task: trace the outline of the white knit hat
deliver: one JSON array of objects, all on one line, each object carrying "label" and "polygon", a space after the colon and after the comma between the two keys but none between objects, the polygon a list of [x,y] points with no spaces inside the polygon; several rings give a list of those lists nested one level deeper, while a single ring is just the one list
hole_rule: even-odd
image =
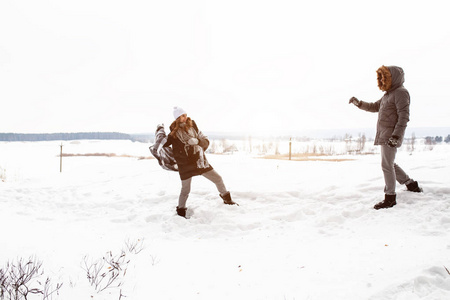
[{"label": "white knit hat", "polygon": [[187,114],[185,110],[183,108],[179,107],[174,107],[173,112],[174,118],[176,119],[182,115],[185,114]]}]

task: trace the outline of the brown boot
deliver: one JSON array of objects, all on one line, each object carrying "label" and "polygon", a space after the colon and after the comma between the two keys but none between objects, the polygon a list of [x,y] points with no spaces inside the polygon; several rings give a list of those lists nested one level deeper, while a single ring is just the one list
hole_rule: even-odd
[{"label": "brown boot", "polygon": [[385,194],[385,200],[376,204],[374,207],[376,210],[384,208],[388,208],[392,207],[396,205],[396,195],[389,195]]},{"label": "brown boot", "polygon": [[423,192],[422,188],[420,188],[417,181],[414,181],[406,185],[407,186],[407,190],[413,192],[419,192],[417,193]]},{"label": "brown boot", "polygon": [[186,218],[186,213],[187,209],[186,207],[182,208],[177,207],[176,210],[177,214],[182,217]]},{"label": "brown boot", "polygon": [[224,203],[224,204],[233,205],[238,205],[239,207],[239,204],[235,203],[231,198],[230,192],[227,192],[226,194],[222,196],[222,195],[219,196],[223,199]]}]

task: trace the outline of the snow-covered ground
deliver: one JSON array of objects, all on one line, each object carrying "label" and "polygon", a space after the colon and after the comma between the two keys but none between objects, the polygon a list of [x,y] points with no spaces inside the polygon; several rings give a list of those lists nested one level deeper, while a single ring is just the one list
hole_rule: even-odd
[{"label": "snow-covered ground", "polygon": [[[391,209],[376,211],[371,207],[383,198],[383,184],[379,154],[338,157],[353,159],[341,162],[268,160],[241,154],[208,156],[209,161],[222,176],[234,199],[240,206],[223,205],[213,184],[202,177],[194,178],[188,205],[189,220],[176,216],[175,211],[180,185],[179,174],[161,169],[155,159],[138,160],[138,156],[149,156],[148,145],[126,141],[82,141],[64,143],[64,153],[112,153],[136,157],[63,157],[63,173],[59,169],[59,142],[0,143],[0,268],[19,259],[32,257],[43,262],[44,276],[63,285],[54,299],[74,300],[87,299],[277,299],[281,300],[318,299],[450,299],[450,242],[450,145],[436,145],[431,152],[420,147],[410,155],[408,151],[399,151],[397,161],[425,190],[420,194],[407,192],[403,186],[398,186],[398,205]],[[119,257],[123,249],[126,257],[121,266],[127,271],[114,282],[123,285],[99,292],[89,283],[85,269],[105,257]],[[28,299],[43,299],[38,294]]]}]

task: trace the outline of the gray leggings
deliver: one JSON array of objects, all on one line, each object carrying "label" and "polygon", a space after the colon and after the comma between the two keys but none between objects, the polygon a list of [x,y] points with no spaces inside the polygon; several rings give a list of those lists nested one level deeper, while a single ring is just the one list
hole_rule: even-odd
[{"label": "gray leggings", "polygon": [[[211,181],[216,185],[217,189],[221,195],[225,195],[227,192],[227,190],[223,182],[222,177],[214,170],[212,170],[202,174],[204,177]],[[191,185],[192,177],[181,181],[182,184],[181,191],[179,198],[179,202],[178,206],[179,208],[183,208],[186,206],[186,202],[189,196],[190,191],[191,189]]]}]

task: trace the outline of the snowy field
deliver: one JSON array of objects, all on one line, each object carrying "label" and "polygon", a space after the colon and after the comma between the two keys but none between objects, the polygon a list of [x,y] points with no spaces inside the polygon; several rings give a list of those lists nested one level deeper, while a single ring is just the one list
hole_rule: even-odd
[{"label": "snowy field", "polygon": [[[351,160],[341,162],[268,160],[237,153],[233,155],[208,155],[209,161],[222,176],[234,199],[240,206],[223,205],[213,184],[202,177],[194,178],[188,205],[188,220],[174,214],[180,187],[179,174],[162,170],[155,159],[138,160],[139,156],[149,156],[148,144],[125,141],[81,141],[64,143],[64,153],[115,153],[118,157],[64,157],[62,174],[59,165],[60,142],[0,143],[0,268],[28,257],[42,262],[42,274],[38,279],[50,278],[54,289],[57,283],[63,283],[58,294],[53,294],[48,298],[66,300],[99,299],[145,300],[156,299],[271,299],[275,300],[326,299],[403,299],[450,299],[450,238],[450,145],[436,145],[431,151],[419,146],[410,156],[409,151],[400,151],[396,161],[425,189],[423,194],[406,192],[404,186],[398,186],[397,206],[388,210],[374,211],[373,205],[383,199],[383,183],[379,155],[342,156]],[[89,283],[86,269],[101,268],[102,257],[117,259],[118,276],[106,290],[106,283],[114,268],[105,264],[98,276],[105,273],[105,279],[96,286]],[[31,295],[27,299],[42,299],[42,295]]]}]

